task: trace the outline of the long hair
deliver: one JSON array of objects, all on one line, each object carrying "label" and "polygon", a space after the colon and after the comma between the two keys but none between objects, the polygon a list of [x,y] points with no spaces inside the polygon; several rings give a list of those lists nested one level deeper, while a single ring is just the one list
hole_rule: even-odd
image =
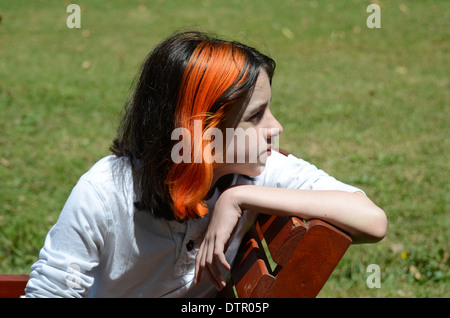
[{"label": "long hair", "polygon": [[194,121],[200,119],[203,133],[210,128],[220,128],[233,104],[246,101],[251,95],[259,72],[263,67],[271,81],[275,67],[275,61],[250,47],[237,42],[227,41],[199,32],[180,32],[171,36],[157,46],[148,56],[143,63],[134,93],[125,106],[123,118],[110,150],[118,157],[128,157],[131,164],[134,186],[136,193],[136,207],[152,212],[156,217],[181,220],[203,216],[208,212],[203,200],[211,186],[214,165],[204,160],[197,162],[194,158],[202,154],[207,144],[200,139],[201,147],[193,146],[199,140],[191,137],[190,149],[195,150],[191,154],[193,161],[176,163],[171,158],[171,150],[174,145],[171,134],[175,128],[185,128],[193,137]]}]

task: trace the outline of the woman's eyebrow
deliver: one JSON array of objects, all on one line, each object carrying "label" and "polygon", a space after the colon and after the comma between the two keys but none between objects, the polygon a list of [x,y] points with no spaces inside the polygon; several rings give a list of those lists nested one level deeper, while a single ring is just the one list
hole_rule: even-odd
[{"label": "woman's eyebrow", "polygon": [[246,112],[247,115],[252,115],[257,113],[264,109],[265,109],[268,104],[267,102],[263,102],[252,105],[249,105]]},{"label": "woman's eyebrow", "polygon": [[269,101],[264,101],[258,102],[253,105],[249,105],[249,112],[253,112],[262,110],[262,109],[267,107],[270,103],[272,101],[272,97]]}]

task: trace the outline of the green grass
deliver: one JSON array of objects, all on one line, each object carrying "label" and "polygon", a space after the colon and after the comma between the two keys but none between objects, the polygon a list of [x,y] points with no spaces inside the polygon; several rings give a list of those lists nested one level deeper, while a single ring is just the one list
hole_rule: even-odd
[{"label": "green grass", "polygon": [[[82,7],[81,29],[68,29],[66,25],[68,1],[0,1],[0,273],[28,273],[31,265],[37,258],[47,232],[55,222],[75,182],[95,162],[108,153],[122,106],[141,61],[157,42],[176,30],[190,27],[213,32],[254,45],[276,59],[278,65],[273,85],[273,111],[285,128],[280,146],[310,161],[339,179],[362,188],[387,213],[389,221],[387,238],[377,244],[351,247],[322,291],[319,297],[449,297],[449,232],[450,222],[448,177],[449,147],[449,77],[450,4],[446,0],[424,1],[377,1],[381,7],[381,29],[366,28],[368,1],[217,1],[74,1]],[[379,264],[381,272],[381,288],[369,289],[366,284],[368,264]]]}]

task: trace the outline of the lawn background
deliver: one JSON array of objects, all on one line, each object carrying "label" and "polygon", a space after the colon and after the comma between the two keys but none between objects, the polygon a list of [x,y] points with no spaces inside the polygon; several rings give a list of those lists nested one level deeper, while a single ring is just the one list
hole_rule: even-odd
[{"label": "lawn background", "polygon": [[[66,25],[68,1],[14,1],[0,0],[0,274],[27,274],[37,258],[47,232],[55,222],[72,188],[80,176],[107,152],[119,120],[119,115],[141,61],[157,42],[177,30],[190,28],[212,32],[253,45],[274,58],[278,64],[274,80],[272,110],[284,127],[280,146],[315,164],[340,180],[360,187],[379,205],[384,208],[389,220],[388,233],[383,241],[374,245],[356,245],[351,247],[319,295],[323,297],[449,297],[449,156],[449,78],[450,2],[445,0],[423,1],[377,1],[381,8],[381,28],[370,29],[366,25],[368,1],[350,0],[329,1],[259,0],[237,1],[202,0],[192,1],[85,1],[72,1],[81,6],[81,29],[69,29]],[[369,264],[380,265],[381,288],[367,288]]]}]

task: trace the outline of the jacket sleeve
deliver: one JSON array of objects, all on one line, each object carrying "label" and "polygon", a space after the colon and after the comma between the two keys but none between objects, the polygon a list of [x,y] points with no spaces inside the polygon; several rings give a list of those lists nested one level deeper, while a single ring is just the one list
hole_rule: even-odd
[{"label": "jacket sleeve", "polygon": [[107,238],[108,228],[110,221],[107,202],[89,181],[80,179],[70,195],[63,209],[57,222],[47,234],[44,245],[39,254],[39,259],[31,268],[30,278],[25,291],[27,297],[87,297],[90,289],[94,282],[94,270],[99,263],[99,252],[103,247]]}]

